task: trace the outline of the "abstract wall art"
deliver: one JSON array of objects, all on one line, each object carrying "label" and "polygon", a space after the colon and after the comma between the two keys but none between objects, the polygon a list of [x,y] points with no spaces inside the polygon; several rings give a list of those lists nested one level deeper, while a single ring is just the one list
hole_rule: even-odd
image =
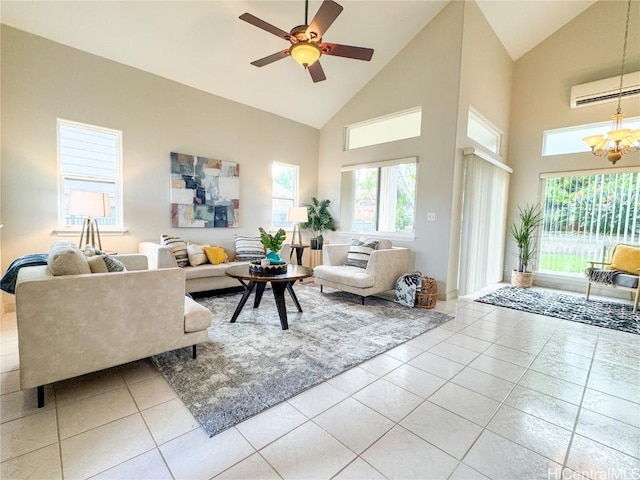
[{"label": "abstract wall art", "polygon": [[173,227],[207,228],[222,227],[238,227],[239,199],[240,186],[239,179],[239,163],[171,152],[171,219]]}]

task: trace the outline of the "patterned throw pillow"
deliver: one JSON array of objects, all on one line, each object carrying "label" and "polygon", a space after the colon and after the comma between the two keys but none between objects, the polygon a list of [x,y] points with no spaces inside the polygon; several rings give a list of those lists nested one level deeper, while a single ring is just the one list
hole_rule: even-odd
[{"label": "patterned throw pillow", "polygon": [[378,242],[374,240],[369,240],[365,243],[357,239],[352,239],[351,245],[347,257],[345,265],[362,268],[366,268],[369,260],[370,255],[376,248]]},{"label": "patterned throw pillow", "polygon": [[240,235],[235,234],[235,240],[236,260],[241,261],[246,261],[263,259],[265,256],[265,250],[263,245],[262,245],[260,237]]},{"label": "patterned throw pillow", "polygon": [[107,254],[102,254],[101,256],[109,272],[120,272],[126,270],[124,263],[114,257]]},{"label": "patterned throw pillow", "polygon": [[407,274],[403,275],[396,281],[395,292],[395,297],[394,301],[409,308],[413,308],[415,304],[416,294],[422,287],[422,273],[415,273],[413,274]]},{"label": "patterned throw pillow", "polygon": [[169,235],[163,234],[161,237],[161,244],[168,247],[172,252],[174,256],[179,267],[184,267],[189,265],[189,261],[186,242],[179,237],[174,237]]},{"label": "patterned throw pillow", "polygon": [[216,265],[228,262],[228,255],[222,247],[215,246],[211,247],[208,246],[203,248],[206,256],[208,260],[211,264]]},{"label": "patterned throw pillow", "polygon": [[209,245],[200,245],[192,243],[187,243],[187,249],[189,264],[193,267],[203,264],[208,262],[207,256],[204,249]]}]

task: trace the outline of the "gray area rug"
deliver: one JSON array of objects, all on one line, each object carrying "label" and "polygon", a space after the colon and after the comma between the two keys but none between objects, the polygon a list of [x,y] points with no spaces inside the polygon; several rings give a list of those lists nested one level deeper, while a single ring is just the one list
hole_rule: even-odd
[{"label": "gray area rug", "polygon": [[504,287],[475,300],[479,302],[553,317],[631,333],[640,334],[640,310],[634,315],[631,305],[620,303],[597,300],[587,300],[583,297],[514,287]]},{"label": "gray area rug", "polygon": [[360,305],[360,297],[336,291],[322,294],[314,284],[297,284],[294,289],[304,311],[299,314],[286,292],[289,330],[282,331],[271,289],[265,290],[260,307],[253,310],[253,294],[235,324],[228,323],[242,294],[238,293],[196,299],[215,315],[209,333],[209,342],[198,346],[197,360],[191,360],[191,349],[185,348],[155,356],[153,360],[167,380],[208,434],[212,436],[311,387],[452,319],[449,315],[429,310],[403,307],[387,299],[368,297],[364,306]]}]

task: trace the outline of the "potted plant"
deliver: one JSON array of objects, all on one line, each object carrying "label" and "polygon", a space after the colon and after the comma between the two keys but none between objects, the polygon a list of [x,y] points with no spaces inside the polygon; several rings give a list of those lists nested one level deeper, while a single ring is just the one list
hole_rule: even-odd
[{"label": "potted plant", "polygon": [[284,229],[280,228],[275,235],[272,235],[267,232],[261,227],[259,227],[262,245],[267,249],[266,257],[272,265],[277,265],[283,263],[283,261],[278,252],[280,251],[286,237],[286,233]]},{"label": "potted plant", "polygon": [[511,235],[518,247],[518,267],[512,271],[511,281],[512,285],[522,288],[527,288],[531,287],[533,279],[533,273],[527,270],[528,264],[535,258],[536,252],[536,245],[535,243],[537,230],[543,220],[542,214],[537,205],[528,205],[524,208],[518,207],[518,219],[512,223],[509,230]]},{"label": "potted plant", "polygon": [[300,224],[300,227],[304,229],[310,229],[313,233],[313,238],[311,238],[311,249],[322,249],[323,239],[323,232],[326,230],[336,231],[334,220],[329,210],[330,199],[320,200],[312,196],[311,204],[305,204],[308,210],[308,221]]}]

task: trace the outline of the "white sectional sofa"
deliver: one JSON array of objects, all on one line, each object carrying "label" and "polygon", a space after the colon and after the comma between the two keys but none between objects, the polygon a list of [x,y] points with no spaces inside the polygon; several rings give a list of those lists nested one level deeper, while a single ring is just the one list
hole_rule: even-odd
[{"label": "white sectional sofa", "polygon": [[[236,265],[247,264],[250,262],[244,261],[240,262],[232,260],[235,254],[235,250],[231,247],[227,245],[223,245],[231,261],[215,265],[208,263],[196,266],[186,266],[181,268],[185,274],[185,292],[192,293],[218,290],[220,289],[241,287],[241,284],[235,279],[225,275],[225,270],[230,267]],[[154,269],[174,268],[178,267],[176,260],[170,248],[159,243],[146,241],[138,244],[138,252],[147,256],[149,264],[149,268]],[[281,255],[284,260],[288,262],[290,249],[288,245],[284,245],[281,251]]]},{"label": "white sectional sofa", "polygon": [[38,406],[44,406],[44,385],[123,364],[175,349],[192,346],[194,357],[196,352],[195,345],[207,341],[212,315],[210,311],[184,295],[185,272],[179,268],[147,270],[147,257],[137,254],[113,256],[124,264],[126,271],[103,273],[89,273],[54,275],[47,265],[26,267],[19,271],[16,286],[16,305],[19,346],[21,389],[37,387]]}]

